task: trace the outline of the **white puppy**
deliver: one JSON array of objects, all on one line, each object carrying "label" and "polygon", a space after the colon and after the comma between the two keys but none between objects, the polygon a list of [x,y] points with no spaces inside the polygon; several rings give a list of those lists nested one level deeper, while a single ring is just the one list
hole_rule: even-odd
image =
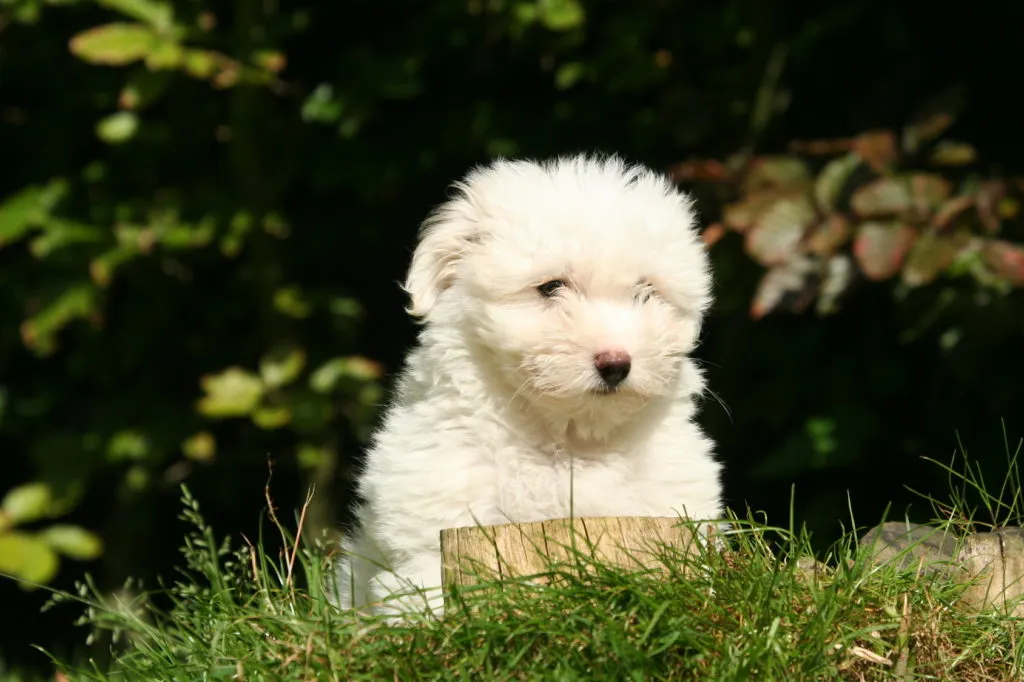
[{"label": "white puppy", "polygon": [[711,456],[712,444],[692,421],[704,380],[688,354],[695,348],[711,285],[707,257],[696,231],[691,201],[662,176],[613,158],[578,157],[547,162],[498,161],[470,173],[456,188],[458,192],[425,222],[404,288],[411,296],[410,312],[426,323],[397,386],[397,394],[369,451],[359,482],[358,532],[345,543],[338,581],[341,605],[397,615],[441,609],[440,591],[410,593],[410,588],[433,588],[441,585],[439,531],[445,528],[592,516],[686,516],[697,520],[721,517],[719,465]]}]

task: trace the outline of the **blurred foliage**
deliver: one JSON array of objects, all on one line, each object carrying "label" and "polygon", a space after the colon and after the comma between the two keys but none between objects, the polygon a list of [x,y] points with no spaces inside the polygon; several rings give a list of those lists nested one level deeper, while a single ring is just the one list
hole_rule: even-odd
[{"label": "blurred foliage", "polygon": [[[955,445],[953,430],[998,436],[998,417],[1020,414],[1021,339],[1020,258],[1017,116],[992,66],[1016,63],[1020,12],[925,12],[880,0],[858,3],[676,2],[586,3],[579,0],[446,0],[416,4],[181,0],[0,0],[0,320],[0,442],[5,458],[0,487],[17,509],[27,490],[59,502],[37,517],[0,516],[0,570],[44,581],[56,570],[55,556],[87,561],[103,548],[95,564],[68,562],[54,580],[67,580],[85,565],[106,586],[165,571],[176,556],[177,485],[186,479],[216,525],[255,534],[271,459],[275,501],[293,509],[310,485],[318,488],[305,527],[330,529],[343,517],[353,470],[394,371],[413,336],[399,287],[419,221],[468,167],[495,155],[545,156],[585,149],[611,151],[667,169],[680,159],[729,158],[674,166],[677,178],[696,191],[714,249],[718,299],[700,355],[729,413],[708,404],[703,417],[726,459],[730,501],[785,515],[790,482],[798,481],[795,516],[828,533],[847,512],[844,490],[860,490],[864,513],[876,516],[916,475],[919,454],[941,457]],[[911,115],[923,98],[959,82],[970,86],[961,118]],[[0,581],[0,602],[24,613],[37,599]],[[750,318],[752,300],[758,313],[815,306],[835,315]],[[22,645],[40,633],[27,626],[11,640]],[[919,121],[896,135],[880,131],[909,120]]]},{"label": "blurred foliage", "polygon": [[[905,127],[900,135],[888,130],[866,132],[853,138],[792,142],[789,148],[804,155],[738,156],[723,162],[711,160],[681,162],[671,170],[676,180],[720,183],[728,194],[740,197],[724,205],[722,219],[707,226],[702,237],[710,247],[731,231],[743,235],[746,254],[766,270],[752,302],[750,314],[757,320],[777,308],[800,313],[813,303],[819,315],[833,314],[858,277],[879,282],[900,275],[900,292],[934,283],[940,276],[972,278],[981,288],[1002,296],[1024,285],[1024,244],[1002,238],[1024,239],[1024,224],[1020,220],[1024,177],[1004,179],[979,175],[977,150],[969,143],[936,138],[954,122],[954,112],[941,111]],[[818,156],[833,156],[816,173],[809,161]]]},{"label": "blurred foliage", "polygon": [[68,507],[67,502],[55,500],[49,486],[44,483],[29,483],[10,490],[0,501],[0,573],[19,578],[23,586],[30,587],[46,583],[53,579],[59,569],[59,555],[81,560],[94,559],[102,553],[102,541],[94,534],[76,525],[68,524],[54,524],[39,530],[31,531],[24,528],[26,524],[61,515]]}]

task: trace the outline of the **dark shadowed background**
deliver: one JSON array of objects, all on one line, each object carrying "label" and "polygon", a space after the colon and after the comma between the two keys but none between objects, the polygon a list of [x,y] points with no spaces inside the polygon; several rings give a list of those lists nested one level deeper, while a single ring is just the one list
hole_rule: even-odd
[{"label": "dark shadowed background", "polygon": [[[886,240],[890,223],[837,249],[854,253],[861,271],[830,316],[793,302],[819,285],[812,277],[788,288],[785,303],[758,320],[750,309],[765,268],[733,224],[712,247],[718,300],[698,353],[722,402],[706,401],[702,420],[720,444],[730,505],[765,512],[773,524],[789,524],[790,505],[824,548],[847,526],[877,523],[887,508],[927,520],[932,510],[906,486],[941,497],[947,493],[946,473],[921,457],[948,461],[961,443],[997,479],[1005,467],[1004,425],[1012,451],[1023,430],[1024,335],[1022,226],[1019,214],[1023,152],[1018,98],[1024,4],[980,1],[951,11],[921,3],[882,2],[485,0],[285,2],[274,0],[152,0],[0,0],[0,497],[13,489],[0,516],[0,570],[66,588],[87,571],[112,590],[128,576],[172,578],[180,542],[179,485],[188,484],[219,533],[258,535],[270,459],[272,496],[288,519],[314,483],[311,528],[335,527],[343,518],[352,467],[413,333],[399,287],[420,220],[470,166],[498,155],[545,156],[584,150],[614,152],[676,174],[699,198],[703,222],[717,225],[726,206],[753,191],[742,177],[796,153],[815,174],[869,131],[901,131],[907,124],[940,120],[948,156],[931,164],[950,183],[929,211],[995,177],[1004,184],[976,201],[982,238],[1000,240],[984,264],[964,244],[923,283],[896,273],[906,250]],[[38,614],[45,595],[0,578],[0,665],[46,665],[30,642],[69,656],[81,651],[85,633],[73,627],[73,607]],[[794,140],[837,140],[842,152],[812,154]],[[917,215],[910,230],[915,239],[941,230]],[[891,261],[897,270],[873,271],[870,264]]]}]

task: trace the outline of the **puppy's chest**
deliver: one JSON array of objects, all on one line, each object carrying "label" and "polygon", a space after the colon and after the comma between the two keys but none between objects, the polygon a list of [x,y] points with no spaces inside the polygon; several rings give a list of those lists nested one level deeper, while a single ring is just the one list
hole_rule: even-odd
[{"label": "puppy's chest", "polygon": [[572,516],[613,516],[645,513],[646,506],[633,469],[628,459],[619,454],[582,458],[563,451],[550,453],[519,453],[499,459],[497,470],[497,487],[499,512],[510,521],[525,522]]}]

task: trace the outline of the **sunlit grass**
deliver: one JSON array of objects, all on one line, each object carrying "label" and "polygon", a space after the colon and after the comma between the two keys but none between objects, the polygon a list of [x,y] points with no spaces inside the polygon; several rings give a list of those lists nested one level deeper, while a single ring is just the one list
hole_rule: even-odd
[{"label": "sunlit grass", "polygon": [[[88,609],[81,623],[93,632],[113,634],[113,664],[74,669],[56,663],[74,680],[366,680],[389,679],[702,680],[1019,679],[1024,666],[1021,620],[999,613],[978,614],[957,604],[962,587],[938,574],[923,577],[892,565],[874,566],[857,550],[856,533],[848,533],[814,564],[808,535],[792,528],[769,527],[750,514],[735,521],[724,550],[705,549],[696,557],[681,548],[664,547],[659,558],[668,572],[633,572],[601,566],[582,571],[553,567],[559,580],[547,587],[515,581],[484,592],[462,591],[458,606],[443,619],[400,626],[335,610],[323,588],[331,571],[330,552],[297,542],[273,515],[273,526],[286,537],[288,550],[270,557],[259,543],[231,546],[215,537],[186,489],[183,517],[194,527],[182,550],[186,571],[165,593],[172,606],[161,611],[138,586],[103,599],[86,583],[77,596],[61,595],[56,601],[83,601]],[[950,465],[952,501],[935,507],[946,526],[963,529],[976,514],[982,523],[1017,523],[1020,482],[1013,477],[989,496],[977,470],[968,465],[961,470]],[[1018,450],[1009,459],[1015,477]]]}]

